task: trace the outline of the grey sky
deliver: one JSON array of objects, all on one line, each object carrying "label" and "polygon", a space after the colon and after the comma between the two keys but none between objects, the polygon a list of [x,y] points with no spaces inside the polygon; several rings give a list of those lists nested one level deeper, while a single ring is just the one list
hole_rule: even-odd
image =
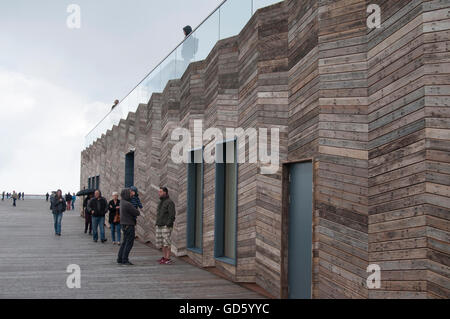
[{"label": "grey sky", "polygon": [[[166,1],[146,0],[73,0],[69,1],[55,0],[11,0],[0,2],[0,141],[0,191],[23,191],[27,193],[43,193],[58,188],[75,193],[79,187],[80,153],[83,147],[84,136],[109,110],[113,100],[122,98],[168,53],[183,39],[182,27],[188,24],[195,28],[222,0],[170,0]],[[66,25],[68,5],[73,3],[81,6],[81,29],[69,29]]]}]

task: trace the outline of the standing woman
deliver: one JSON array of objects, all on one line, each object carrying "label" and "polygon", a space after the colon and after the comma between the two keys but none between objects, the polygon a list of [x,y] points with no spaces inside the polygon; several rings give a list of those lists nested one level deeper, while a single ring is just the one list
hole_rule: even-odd
[{"label": "standing woman", "polygon": [[61,223],[63,215],[63,213],[66,209],[66,202],[62,195],[62,191],[58,190],[55,195],[52,199],[51,204],[51,208],[53,215],[54,219],[54,223],[55,235],[60,236],[61,236]]},{"label": "standing woman", "polygon": [[[109,214],[109,223],[111,227],[111,233],[113,245],[117,243],[119,246],[120,245],[121,235],[120,214],[120,200],[118,199],[119,195],[117,192],[113,192],[112,197],[114,198],[109,202],[108,206]],[[117,242],[116,241],[116,234],[117,236]]]}]

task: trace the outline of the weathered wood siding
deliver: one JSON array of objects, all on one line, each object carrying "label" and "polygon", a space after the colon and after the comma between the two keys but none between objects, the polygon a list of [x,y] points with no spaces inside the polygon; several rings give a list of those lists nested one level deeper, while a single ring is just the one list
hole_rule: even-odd
[{"label": "weathered wood siding", "polygon": [[[174,164],[169,157],[176,142],[170,139],[174,127],[188,128],[193,136],[194,120],[203,120],[203,131],[214,126],[225,132],[225,128],[278,128],[280,132],[280,161],[288,163],[311,158],[314,165],[312,298],[450,298],[449,244],[450,172],[450,3],[442,0],[372,0],[286,0],[281,3],[257,11],[238,36],[219,41],[204,61],[192,63],[180,79],[170,81],[161,94],[154,94],[147,105],[142,105],[82,153],[81,186],[87,186],[87,177],[99,175],[105,196],[120,190],[124,182],[125,153],[135,147],[135,184],[140,189],[145,211],[138,221],[138,236],[146,241],[155,242],[154,228],[159,186],[167,186],[178,210],[173,236],[173,253],[187,255],[200,267],[215,267],[234,282],[254,282],[278,298],[286,295],[287,252],[286,247],[287,230],[284,197],[287,190],[282,169],[271,175],[261,175],[261,163],[249,163],[250,148],[245,148],[246,163],[238,164],[237,266],[214,259],[215,164],[204,164],[203,230],[202,253],[186,250],[187,166]],[[378,4],[382,11],[382,27],[370,30],[366,24],[368,4]],[[381,289],[369,289],[366,284],[368,264],[381,265]],[[203,142],[207,152],[216,145],[214,140]]]}]

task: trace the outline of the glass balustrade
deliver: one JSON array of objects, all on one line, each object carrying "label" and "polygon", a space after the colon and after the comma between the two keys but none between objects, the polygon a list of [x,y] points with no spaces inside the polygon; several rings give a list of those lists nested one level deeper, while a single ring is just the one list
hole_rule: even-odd
[{"label": "glass balustrade", "polygon": [[145,77],[127,96],[98,123],[85,137],[85,146],[88,147],[115,125],[118,125],[121,119],[126,119],[130,112],[135,112],[141,103],[148,103],[153,93],[161,93],[168,82],[168,81],[181,78],[190,63],[203,60],[205,59],[219,40],[231,37],[237,35],[244,27],[251,17],[258,9],[280,2],[282,0],[224,0],[221,5],[206,19]]}]

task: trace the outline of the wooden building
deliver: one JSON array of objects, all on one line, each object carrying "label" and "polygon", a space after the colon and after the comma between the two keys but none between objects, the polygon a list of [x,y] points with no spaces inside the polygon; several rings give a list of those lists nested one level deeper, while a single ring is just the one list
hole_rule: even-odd
[{"label": "wooden building", "polygon": [[[138,221],[138,235],[143,241],[155,242],[155,220],[159,186],[167,186],[177,209],[172,251],[179,256],[188,256],[200,267],[214,267],[232,281],[255,283],[277,298],[298,297],[327,298],[450,298],[450,292],[450,2],[442,0],[286,0],[278,4],[258,10],[239,35],[218,42],[205,60],[191,64],[180,79],[170,81],[161,93],[153,94],[148,104],[143,104],[82,152],[80,187],[87,187],[89,178],[99,176],[100,187],[106,196],[125,187],[125,175],[132,174],[132,182],[139,188],[144,207],[143,214]],[[171,159],[171,150],[177,142],[170,138],[176,126],[194,130],[194,120],[202,120],[204,128],[279,128],[280,169],[274,174],[261,174],[261,163],[215,164],[175,164]],[[367,24],[369,4],[377,4],[381,9],[381,27],[370,29]],[[367,287],[368,267],[372,264],[380,265],[381,288]],[[203,145],[205,149],[219,145],[214,141]],[[133,171],[126,172],[132,160]]]}]

